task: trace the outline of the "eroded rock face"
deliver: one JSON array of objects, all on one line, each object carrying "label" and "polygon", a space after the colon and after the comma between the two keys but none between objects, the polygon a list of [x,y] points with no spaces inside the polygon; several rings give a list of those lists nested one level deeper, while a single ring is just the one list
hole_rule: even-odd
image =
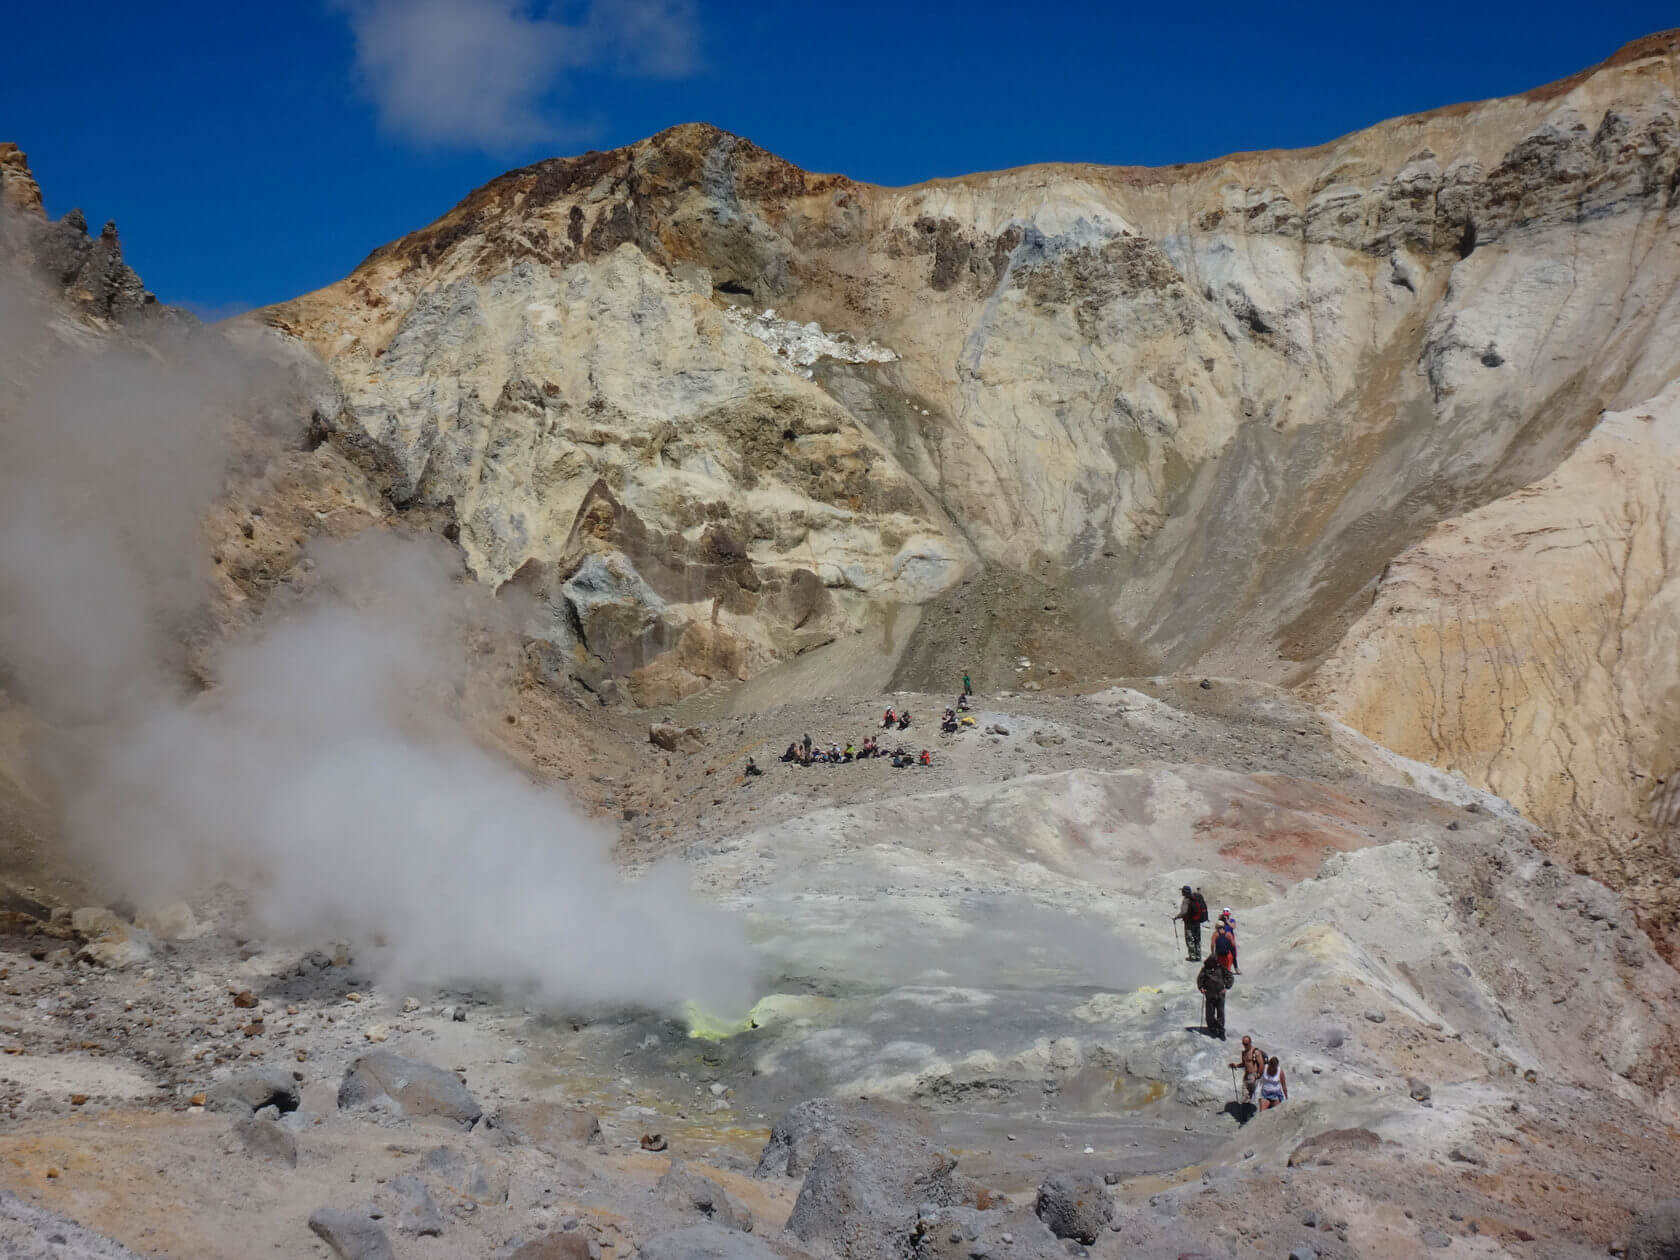
[{"label": "eroded rock face", "polygon": [[47,219],[39,189],[24,154],[14,142],[0,142],[0,260],[18,258],[55,288],[82,314],[123,321],[144,313],[160,313],[164,310],[123,259],[115,222],[107,222],[97,237],[90,236],[85,215],[76,208],[55,222]]},{"label": "eroded rock face", "polygon": [[1680,644],[1680,383],[1643,405],[1605,415],[1582,445],[1548,478],[1437,528],[1389,565],[1370,609],[1306,686],[1307,693],[1382,745],[1448,769],[1510,800],[1549,832],[1554,854],[1622,891],[1672,950],[1680,917],[1680,764],[1676,760],[1680,699],[1674,667]]},{"label": "eroded rock face", "polygon": [[[713,127],[681,126],[626,149],[543,162],[491,181],[436,223],[378,251],[343,282],[264,313],[328,360],[344,394],[333,439],[364,454],[398,504],[447,506],[472,569],[497,585],[522,573],[542,598],[533,634],[553,646],[550,670],[628,679],[632,698],[651,705],[754,672],[903,607],[944,599],[977,565],[1064,588],[1060,619],[1087,619],[1092,642],[1161,667],[1288,678],[1331,648],[1388,559],[1439,521],[1541,477],[1564,457],[1602,407],[1650,396],[1680,368],[1673,182],[1680,163],[1673,35],[1634,44],[1597,70],[1522,96],[1393,121],[1310,151],[1245,155],[1163,171],[1054,165],[890,190],[805,172]],[[912,643],[916,670],[949,669],[960,643]]]}]

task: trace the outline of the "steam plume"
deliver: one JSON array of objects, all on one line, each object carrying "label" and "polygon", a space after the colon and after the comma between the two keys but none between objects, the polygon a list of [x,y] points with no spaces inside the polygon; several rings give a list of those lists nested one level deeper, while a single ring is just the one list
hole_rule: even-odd
[{"label": "steam plume", "polygon": [[82,347],[45,331],[50,309],[13,273],[0,277],[0,373],[27,384],[0,413],[0,653],[16,691],[67,737],[52,758],[71,844],[103,874],[136,899],[155,900],[226,878],[248,887],[257,923],[276,935],[387,943],[389,964],[404,979],[499,985],[547,1002],[622,1001],[669,1007],[688,999],[731,1008],[748,1000],[749,956],[738,931],[692,897],[675,869],[626,883],[609,858],[610,836],[555,789],[537,784],[472,741],[450,712],[468,677],[463,645],[471,634],[495,633],[506,611],[460,573],[457,556],[441,544],[376,535],[316,550],[314,589],[219,650],[214,691],[194,697],[180,684],[180,629],[203,609],[199,521],[225,485],[229,413],[274,411],[272,368],[238,355],[216,334],[196,333],[165,345]]}]

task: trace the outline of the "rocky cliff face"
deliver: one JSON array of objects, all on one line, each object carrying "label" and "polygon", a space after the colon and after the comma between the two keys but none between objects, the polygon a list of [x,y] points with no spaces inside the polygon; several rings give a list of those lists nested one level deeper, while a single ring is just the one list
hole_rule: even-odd
[{"label": "rocky cliff face", "polygon": [[[1058,620],[1082,625],[1093,673],[1114,662],[1293,678],[1331,649],[1389,558],[1438,522],[1541,477],[1568,454],[1602,408],[1652,396],[1680,367],[1676,35],[1635,44],[1593,71],[1522,96],[1396,120],[1307,152],[1250,154],[1164,170],[1045,166],[890,190],[803,171],[715,127],[684,125],[624,150],[542,162],[490,182],[433,225],[379,250],[343,282],[265,313],[327,359],[344,393],[337,438],[378,464],[395,502],[451,507],[471,566],[492,584],[519,576],[547,599],[556,663],[596,680],[618,675],[647,703],[753,673],[820,642],[941,600],[960,605],[963,578],[1030,579],[1060,590]],[[973,647],[925,628],[883,641],[925,673],[948,668]]]},{"label": "rocky cliff face", "polygon": [[1626,892],[1653,930],[1673,945],[1680,922],[1680,768],[1675,749],[1680,730],[1680,581],[1680,387],[1679,381],[1646,405],[1605,416],[1569,459],[1544,480],[1437,528],[1394,561],[1382,577],[1375,602],[1303,690],[1389,748],[1460,773],[1514,803],[1552,832],[1558,852],[1578,868]]},{"label": "rocky cliff face", "polygon": [[168,310],[177,319],[181,312],[159,306],[154,295],[146,291],[138,275],[124,262],[114,220],[106,222],[98,238],[89,237],[85,215],[75,208],[55,222],[46,217],[39,187],[28,166],[25,154],[12,141],[0,144],[0,263],[15,259],[44,280],[84,316],[121,320]]}]

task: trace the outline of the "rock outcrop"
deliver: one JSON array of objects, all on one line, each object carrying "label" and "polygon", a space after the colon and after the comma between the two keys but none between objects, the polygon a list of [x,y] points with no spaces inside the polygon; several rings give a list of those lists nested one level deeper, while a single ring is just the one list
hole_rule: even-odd
[{"label": "rock outcrop", "polygon": [[803,171],[715,127],[684,125],[622,150],[542,162],[493,180],[432,225],[378,250],[346,280],[260,315],[328,361],[344,397],[327,428],[378,473],[393,503],[440,510],[482,580],[524,583],[538,599],[531,634],[550,646],[546,667],[654,704],[755,673],[845,633],[868,629],[917,676],[949,670],[988,638],[981,626],[891,623],[901,609],[966,607],[965,577],[1056,589],[1055,619],[1032,607],[978,664],[983,687],[1037,625],[1075,626],[1091,661],[1292,679],[1331,649],[1391,557],[1440,521],[1543,477],[1573,449],[1600,410],[1650,397],[1680,371],[1676,65],[1680,36],[1633,44],[1592,72],[1516,97],[1400,119],[1307,151],[1247,154],[1165,170],[1053,165],[890,189]]},{"label": "rock outcrop", "polygon": [[134,271],[124,262],[115,222],[107,221],[97,238],[89,237],[87,221],[81,210],[75,208],[55,222],[46,217],[40,190],[27,164],[26,156],[14,142],[0,142],[0,261],[18,259],[57,289],[81,314],[119,320],[167,311],[171,317],[180,318],[182,313],[159,305]]},{"label": "rock outcrop", "polygon": [[1441,525],[1386,568],[1372,605],[1304,688],[1307,695],[1395,752],[1446,768],[1507,799],[1548,830],[1554,854],[1625,893],[1654,933],[1675,946],[1680,920],[1680,676],[1680,402],[1680,382],[1642,406],[1606,414],[1576,451],[1552,474],[1507,497]]}]

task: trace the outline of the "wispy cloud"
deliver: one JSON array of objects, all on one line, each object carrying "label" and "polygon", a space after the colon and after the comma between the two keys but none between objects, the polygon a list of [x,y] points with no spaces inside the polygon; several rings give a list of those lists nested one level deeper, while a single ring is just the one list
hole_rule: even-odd
[{"label": "wispy cloud", "polygon": [[525,0],[330,0],[349,20],[356,46],[356,64],[361,89],[373,103],[385,130],[414,144],[500,150],[580,135],[583,129],[560,111],[571,78],[581,70],[647,77],[679,77],[695,69],[698,32],[693,0],[590,0],[585,5],[533,4]]}]

